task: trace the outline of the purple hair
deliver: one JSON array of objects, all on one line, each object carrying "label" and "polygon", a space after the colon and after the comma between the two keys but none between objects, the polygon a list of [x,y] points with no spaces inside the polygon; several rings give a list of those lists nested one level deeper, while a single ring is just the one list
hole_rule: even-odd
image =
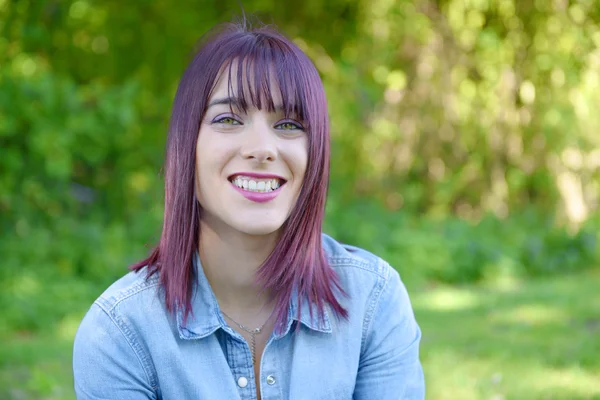
[{"label": "purple hair", "polygon": [[[292,293],[296,290],[299,305],[306,301],[317,306],[317,318],[323,321],[325,305],[329,305],[337,317],[347,318],[347,313],[335,296],[335,292],[345,295],[335,272],[327,263],[321,246],[321,235],[329,175],[329,121],[324,89],[317,70],[307,56],[291,41],[274,29],[266,26],[247,28],[245,22],[240,24],[227,23],[209,32],[181,78],[174,101],[166,148],[165,177],[165,208],[162,234],[158,245],[147,258],[133,265],[131,269],[138,271],[147,266],[148,277],[159,273],[167,308],[171,312],[183,308],[184,322],[192,311],[191,303],[196,275],[192,261],[199,244],[201,209],[195,193],[196,143],[201,123],[217,79],[224,69],[229,69],[229,91],[233,90],[231,79],[231,67],[237,62],[238,71],[246,70],[237,75],[237,95],[242,109],[246,110],[250,104],[259,109],[275,109],[270,83],[274,79],[279,89],[285,115],[297,115],[303,123],[308,136],[308,163],[301,191],[294,208],[282,227],[281,235],[274,249],[257,272],[257,282],[265,289],[275,293],[276,331],[284,329]],[[253,80],[250,85],[242,85],[243,77]]]}]

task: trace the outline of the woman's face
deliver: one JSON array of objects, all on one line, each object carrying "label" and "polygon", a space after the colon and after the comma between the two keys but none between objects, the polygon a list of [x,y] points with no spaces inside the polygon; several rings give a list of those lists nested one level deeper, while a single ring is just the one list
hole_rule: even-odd
[{"label": "woman's face", "polygon": [[[270,112],[264,107],[260,110],[250,107],[245,114],[237,104],[236,98],[229,98],[227,73],[225,71],[217,82],[201,125],[197,141],[196,156],[196,191],[202,210],[202,219],[216,229],[229,228],[248,235],[267,235],[278,231],[290,214],[300,193],[307,164],[308,150],[308,141],[302,123],[292,118],[286,118],[281,108],[278,88],[272,85],[271,90],[276,111]],[[231,73],[232,93],[237,93],[235,67]]]}]

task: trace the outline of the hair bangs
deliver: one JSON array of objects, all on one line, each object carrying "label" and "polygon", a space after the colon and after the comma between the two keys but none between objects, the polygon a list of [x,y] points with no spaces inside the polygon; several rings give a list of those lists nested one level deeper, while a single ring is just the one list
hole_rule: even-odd
[{"label": "hair bangs", "polygon": [[235,47],[229,49],[230,54],[222,70],[227,80],[228,97],[235,100],[229,103],[246,113],[251,107],[260,110],[265,109],[270,112],[282,112],[286,118],[295,118],[304,124],[306,128],[311,125],[306,112],[309,100],[302,89],[308,85],[304,80],[305,75],[302,70],[303,65],[297,61],[291,62],[290,50],[285,48],[282,43],[277,43],[277,38],[261,38],[261,40],[240,43]]}]

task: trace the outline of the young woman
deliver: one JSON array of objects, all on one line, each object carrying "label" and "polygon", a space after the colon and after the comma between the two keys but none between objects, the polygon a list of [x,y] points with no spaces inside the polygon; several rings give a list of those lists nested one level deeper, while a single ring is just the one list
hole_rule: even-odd
[{"label": "young woman", "polygon": [[314,400],[367,399],[423,399],[424,380],[418,354],[421,335],[406,292],[397,272],[381,259],[361,249],[340,244],[321,232],[329,172],[329,125],[325,95],[318,72],[304,53],[292,42],[270,27],[249,28],[242,24],[227,24],[209,34],[181,79],[174,102],[167,142],[164,223],[159,244],[149,257],[133,266],[133,271],[115,283],[97,299],[81,323],[75,339],[73,365],[77,399],[301,399]]}]

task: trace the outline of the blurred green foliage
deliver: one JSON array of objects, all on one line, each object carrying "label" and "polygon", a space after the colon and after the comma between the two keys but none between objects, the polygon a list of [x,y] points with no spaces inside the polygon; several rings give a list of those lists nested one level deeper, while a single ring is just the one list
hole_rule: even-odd
[{"label": "blurred green foliage", "polygon": [[[600,8],[595,0],[354,0],[307,0],[294,5],[274,0],[246,0],[243,6],[266,22],[275,22],[313,59],[320,72],[328,95],[333,137],[332,172],[325,230],[340,240],[370,249],[399,269],[405,281],[418,285],[504,282],[562,274],[597,267],[600,256],[598,245],[600,190],[600,60]],[[110,283],[126,272],[126,266],[144,256],[159,237],[162,217],[162,162],[170,108],[178,80],[200,36],[210,27],[241,13],[237,1],[183,1],[0,0],[0,310],[0,336],[37,334],[53,326],[67,337],[93,299]],[[35,387],[53,386],[41,374]]]},{"label": "blurred green foliage", "polygon": [[[309,1],[292,9],[277,1],[245,1],[247,10],[278,24],[311,56],[321,73],[329,97],[333,140],[332,173],[326,230],[344,241],[363,246],[385,257],[407,277],[455,283],[479,281],[501,275],[532,276],[583,269],[594,265],[598,258],[595,217],[599,200],[600,114],[593,112],[600,99],[600,10],[592,1],[518,2],[513,0],[391,1]],[[169,2],[29,1],[4,1],[0,1],[0,200],[2,239],[1,306],[19,311],[9,325],[31,330],[45,325],[37,316],[53,317],[42,301],[37,310],[29,293],[47,277],[106,284],[122,274],[126,265],[145,254],[158,237],[162,210],[161,164],[171,101],[179,78],[199,37],[211,26],[240,13],[235,3],[186,1],[174,7]],[[22,297],[23,305],[11,304],[14,295]]]},{"label": "blurred green foliage", "polygon": [[433,281],[453,284],[496,280],[505,278],[520,279],[561,274],[587,269],[598,263],[597,228],[590,222],[573,235],[563,227],[555,225],[554,219],[539,214],[530,209],[502,220],[490,214],[474,223],[457,217],[448,216],[440,220],[425,218],[416,218],[406,213],[399,213],[393,217],[381,206],[372,202],[357,202],[345,205],[340,210],[330,214],[326,230],[343,242],[364,243],[366,248],[388,260],[409,281]]}]

